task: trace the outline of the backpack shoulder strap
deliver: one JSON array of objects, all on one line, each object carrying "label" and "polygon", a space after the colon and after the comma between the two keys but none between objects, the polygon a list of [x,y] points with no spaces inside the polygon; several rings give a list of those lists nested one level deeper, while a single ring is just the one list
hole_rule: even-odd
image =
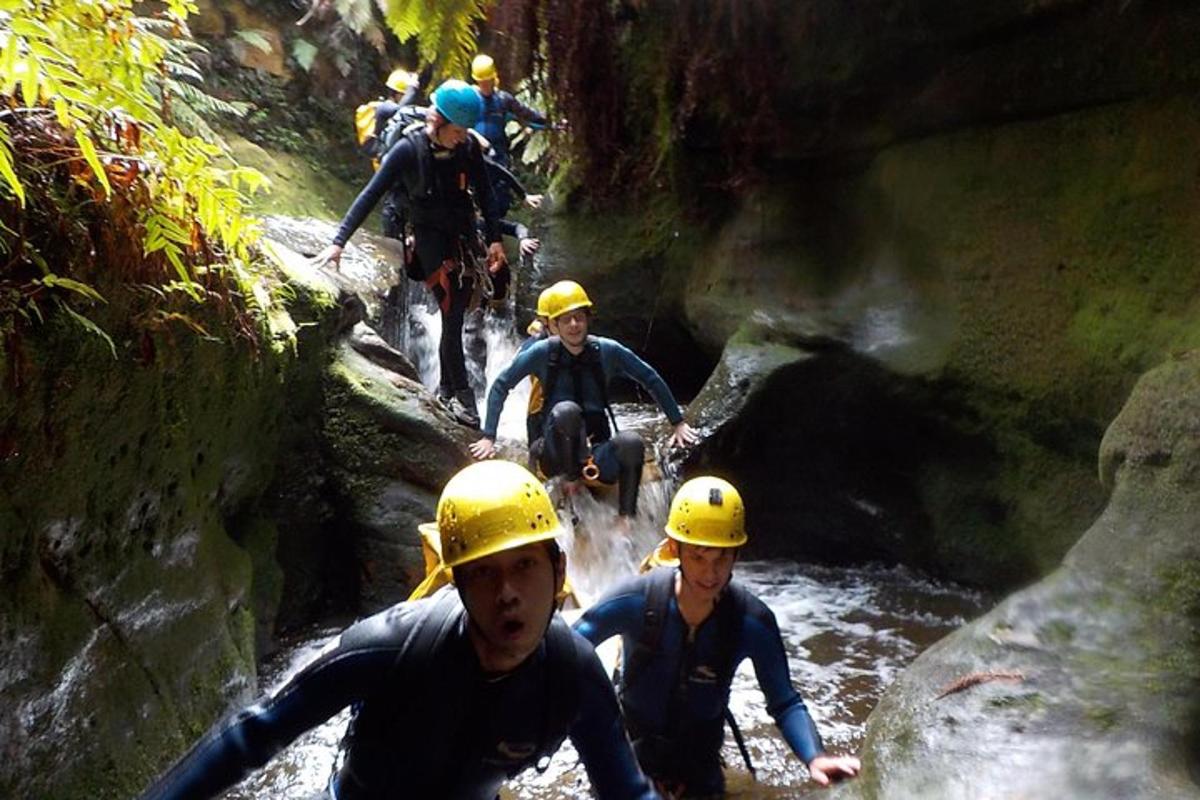
[{"label": "backpack shoulder strap", "polygon": [[632,651],[625,656],[623,683],[626,688],[632,686],[639,678],[648,662],[656,655],[659,649],[675,583],[675,568],[664,568],[653,569],[646,577],[644,587],[643,625]]},{"label": "backpack shoulder strap", "polygon": [[613,434],[620,430],[614,413],[610,403],[607,387],[607,376],[604,371],[600,342],[594,337],[589,335],[586,341],[584,353],[584,359],[592,373],[593,379],[597,385],[602,405],[609,419]]},{"label": "backpack shoulder strap", "polygon": [[[397,652],[381,695],[370,702],[370,713],[365,702],[353,707],[350,723],[341,744],[343,749],[377,754],[382,748],[403,747],[409,771],[405,778],[417,786],[426,786],[448,771],[452,755],[446,746],[454,734],[466,702],[461,688],[469,682],[471,665],[446,646],[460,622],[464,611],[455,591],[448,588],[429,598],[409,604],[419,616],[398,640]],[[354,758],[347,752],[343,780],[358,781]],[[388,721],[402,718],[414,721],[400,733],[401,743],[394,741],[396,733]],[[369,716],[369,723],[360,718],[360,714]]]},{"label": "backpack shoulder strap", "polygon": [[551,399],[561,371],[564,348],[559,337],[552,335],[547,338],[548,355],[546,377],[543,390],[544,407]]},{"label": "backpack shoulder strap", "polygon": [[424,132],[423,127],[404,131],[402,138],[408,141],[413,148],[416,162],[416,173],[406,172],[403,176],[405,187],[410,199],[424,198],[429,192],[432,185],[433,172],[432,155],[428,139]]},{"label": "backpack shoulder strap", "polygon": [[715,610],[718,639],[717,668],[718,675],[725,681],[730,680],[737,665],[735,661],[738,646],[740,642],[747,606],[747,591],[737,583],[731,581]]}]

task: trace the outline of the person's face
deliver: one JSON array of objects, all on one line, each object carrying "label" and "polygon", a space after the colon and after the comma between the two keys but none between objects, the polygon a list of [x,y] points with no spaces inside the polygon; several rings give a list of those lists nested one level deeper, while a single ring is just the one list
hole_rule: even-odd
[{"label": "person's face", "polygon": [[737,557],[738,548],[726,548],[708,547],[676,543],[684,585],[695,598],[715,601],[730,580]]},{"label": "person's face", "polygon": [[496,83],[495,79],[485,79],[476,81],[478,89],[483,96],[490,96],[495,89]]},{"label": "person's face", "polygon": [[455,579],[460,595],[469,615],[471,639],[482,666],[488,671],[507,671],[516,667],[537,648],[544,634],[565,574],[561,564],[553,563],[545,543],[538,542],[482,558],[456,568]]},{"label": "person's face", "polygon": [[443,120],[439,126],[435,129],[435,141],[444,148],[451,149],[463,143],[466,139],[468,135],[466,128]]},{"label": "person's face", "polygon": [[588,334],[589,312],[585,307],[564,313],[551,321],[551,331],[556,335],[566,344],[573,347],[580,346],[584,343]]}]

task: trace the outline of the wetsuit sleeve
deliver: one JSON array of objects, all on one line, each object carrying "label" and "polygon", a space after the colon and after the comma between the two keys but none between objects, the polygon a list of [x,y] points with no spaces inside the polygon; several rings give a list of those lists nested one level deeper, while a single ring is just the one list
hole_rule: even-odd
[{"label": "wetsuit sleeve", "polygon": [[341,221],[333,241],[335,245],[343,246],[363,222],[385,193],[396,183],[400,181],[405,170],[415,165],[415,153],[410,143],[406,140],[402,140],[384,156],[379,169],[357,197]]},{"label": "wetsuit sleeve", "polygon": [[624,581],[605,594],[588,609],[575,623],[575,630],[595,646],[616,635],[636,636],[640,630],[644,614],[645,592],[636,579]]},{"label": "wetsuit sleeve", "polygon": [[407,88],[397,103],[398,108],[415,104],[419,96],[420,91],[424,81],[418,80]]},{"label": "wetsuit sleeve", "polygon": [[548,120],[543,114],[517,100],[512,94],[504,93],[504,111],[518,119],[528,127],[537,129],[547,128]]},{"label": "wetsuit sleeve", "polygon": [[639,767],[624,729],[613,688],[598,657],[588,644],[576,634],[575,641],[580,651],[578,661],[581,686],[579,715],[568,733],[584,764],[593,789],[599,800],[649,800],[659,797]]},{"label": "wetsuit sleeve", "polygon": [[500,220],[491,183],[480,146],[474,137],[468,137],[469,156],[467,163],[470,181],[475,191],[477,204],[484,220],[484,235],[488,244],[501,241]]},{"label": "wetsuit sleeve", "polygon": [[214,797],[265,763],[304,732],[327,720],[342,709],[365,696],[367,688],[386,678],[395,659],[394,650],[344,650],[338,648],[318,658],[272,696],[246,708],[213,728],[172,768],[142,795],[142,800],[198,800]]},{"label": "wetsuit sleeve", "polygon": [[507,185],[512,190],[523,198],[529,193],[512,172],[503,166],[493,161],[489,161],[487,164],[489,175],[495,178],[495,183],[499,183]]},{"label": "wetsuit sleeve", "polygon": [[374,133],[377,140],[382,144],[383,136],[389,122],[400,106],[390,100],[385,100],[380,102],[375,111],[375,118]]},{"label": "wetsuit sleeve", "polygon": [[766,699],[768,712],[773,718],[792,751],[807,765],[814,758],[823,753],[823,744],[804,703],[791,684],[785,651],[774,615],[760,600],[756,608],[749,612],[743,626],[744,646],[753,663],[758,680]]},{"label": "wetsuit sleeve", "polygon": [[529,232],[527,227],[521,223],[503,218],[500,222],[502,234],[516,239],[519,241],[529,237]]},{"label": "wetsuit sleeve", "polygon": [[671,391],[657,371],[647,363],[622,344],[613,340],[602,340],[602,352],[605,356],[605,368],[609,375],[623,375],[639,383],[652,395],[673,426],[683,421],[683,415]]},{"label": "wetsuit sleeve", "polygon": [[514,359],[496,378],[488,392],[485,422],[482,429],[483,435],[487,438],[495,440],[499,418],[506,398],[513,387],[526,376],[540,371],[547,359],[547,348],[540,342],[517,354]]}]

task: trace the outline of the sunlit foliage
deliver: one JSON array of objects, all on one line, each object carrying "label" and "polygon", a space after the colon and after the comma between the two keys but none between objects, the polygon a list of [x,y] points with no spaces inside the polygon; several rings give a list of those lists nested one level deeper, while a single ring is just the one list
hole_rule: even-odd
[{"label": "sunlit foliage", "polygon": [[9,338],[19,323],[40,318],[48,301],[81,319],[69,301],[101,299],[96,284],[67,276],[80,265],[69,263],[67,244],[46,234],[60,223],[65,233],[92,206],[106,207],[99,217],[118,231],[88,230],[93,255],[104,249],[100,240],[130,238],[137,247],[110,267],[129,270],[128,279],[164,297],[182,295],[200,303],[226,289],[230,277],[243,283],[243,297],[252,298],[252,245],[259,234],[257,221],[248,214],[249,195],[264,185],[266,179],[254,170],[232,166],[203,121],[205,111],[236,111],[188,83],[198,75],[186,57],[193,47],[185,20],[196,8],[191,0],[155,3],[153,16],[136,15],[133,0],[0,0],[0,224],[0,332]]}]

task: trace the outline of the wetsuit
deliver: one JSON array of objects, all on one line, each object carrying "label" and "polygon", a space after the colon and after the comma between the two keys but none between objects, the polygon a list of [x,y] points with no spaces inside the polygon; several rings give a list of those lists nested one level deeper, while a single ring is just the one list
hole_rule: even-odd
[{"label": "wetsuit", "polygon": [[478,142],[473,136],[451,151],[434,145],[423,129],[408,133],[388,151],[379,169],[348,210],[335,234],[334,243],[343,246],[387,191],[399,185],[406,194],[407,212],[413,227],[416,264],[438,302],[443,317],[439,355],[441,374],[438,393],[443,398],[458,397],[467,408],[474,408],[475,400],[470,388],[463,353],[462,334],[464,317],[474,289],[473,278],[464,274],[463,265],[483,255],[476,251],[476,213],[469,187],[482,213],[485,241],[489,244],[501,241],[500,225]]},{"label": "wetsuit", "polygon": [[[570,354],[556,336],[536,343],[519,353],[495,380],[488,394],[483,436],[494,439],[501,410],[509,391],[528,374],[537,377],[546,396],[541,410],[546,411],[541,438],[530,442],[531,455],[535,455],[545,476],[566,475],[569,480],[578,480],[590,454],[599,472],[599,481],[619,484],[618,501],[621,515],[635,515],[645,446],[638,435],[625,430],[614,435],[608,421],[607,384],[616,376],[628,377],[643,386],[653,396],[673,425],[683,420],[682,412],[665,382],[652,367],[619,342],[604,337],[588,336],[583,353],[578,356]],[[552,360],[558,360],[552,377]]]},{"label": "wetsuit", "polygon": [[[493,799],[504,781],[552,754],[569,734],[599,797],[644,800],[657,797],[636,764],[620,722],[617,704],[602,666],[589,644],[558,618],[539,649],[513,672],[491,677],[481,670],[466,631],[466,615],[455,591],[445,590],[429,600],[401,603],[345,630],[336,648],[320,656],[271,697],[249,707],[205,735],[181,761],[144,794],[142,800],[178,800],[213,797],[261,765],[305,731],[321,723],[349,705],[355,709],[346,735],[344,764],[331,781],[330,794],[340,800],[404,797]],[[570,713],[565,716],[557,697],[570,696]],[[423,625],[437,625],[437,637],[422,633]]]},{"label": "wetsuit", "polygon": [[[493,145],[492,159],[501,167],[507,167],[509,163],[509,144],[505,128],[508,120],[517,119],[527,126],[537,129],[546,127],[548,121],[545,116],[516,99],[511,93],[496,88],[490,95],[479,94],[483,101],[483,115],[474,128]],[[497,184],[496,191],[497,212],[501,217],[506,214],[512,202],[507,186]]]},{"label": "wetsuit", "polygon": [[[675,568],[661,568],[626,580],[609,590],[576,622],[576,629],[595,645],[620,634],[628,668],[618,689],[623,713],[641,765],[651,777],[668,785],[684,784],[687,796],[721,795],[725,787],[719,754],[723,739],[723,717],[729,701],[731,681],[736,665],[750,657],[770,713],[793,752],[806,764],[823,752],[821,741],[805,705],[791,684],[785,651],[773,613],[763,602],[733,581],[725,591],[717,607],[690,637],[674,596]],[[644,641],[647,608],[656,581],[667,603],[655,651],[639,658],[635,675],[633,655]]]}]

